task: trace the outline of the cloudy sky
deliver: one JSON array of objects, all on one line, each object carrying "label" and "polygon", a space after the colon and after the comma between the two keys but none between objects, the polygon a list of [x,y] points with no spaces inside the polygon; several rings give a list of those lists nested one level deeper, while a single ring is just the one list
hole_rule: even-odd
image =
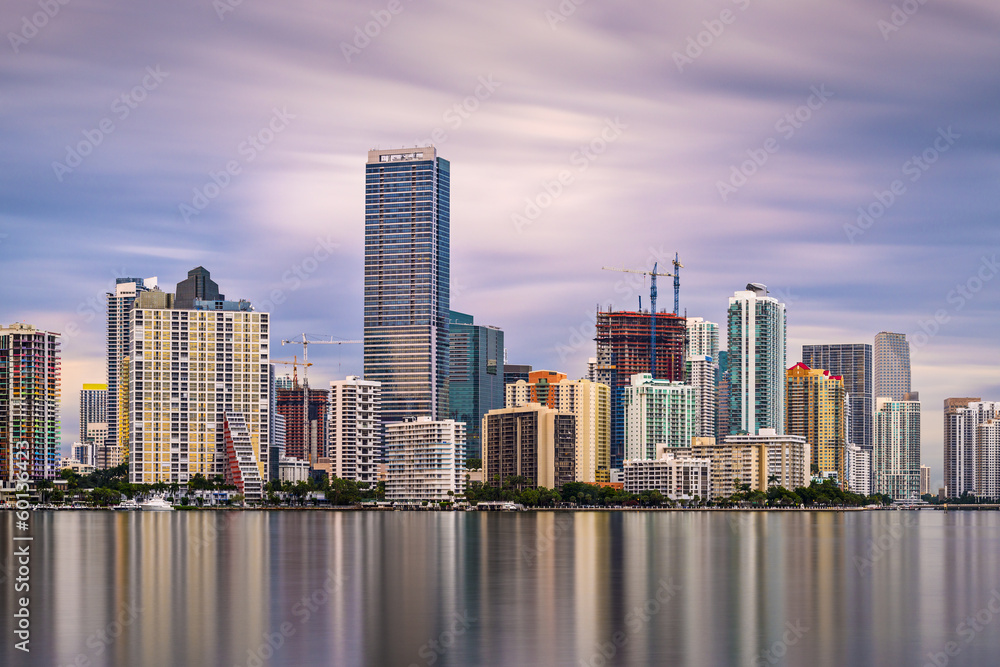
[{"label": "cloudy sky", "polygon": [[[64,444],[77,438],[78,385],[104,379],[103,295],[117,276],[155,276],[172,285],[198,264],[209,268],[227,296],[268,304],[277,338],[310,332],[358,339],[362,334],[363,182],[367,150],[435,143],[452,165],[452,305],[505,330],[510,361],[580,374],[592,353],[594,306],[634,307],[649,288],[601,266],[648,267],[679,252],[683,263],[682,311],[722,322],[728,296],[751,280],[765,283],[789,304],[789,366],[798,361],[802,343],[870,342],[879,330],[906,332],[914,343],[914,385],[925,402],[923,453],[941,480],[941,400],[950,395],[1000,399],[997,256],[1000,7],[992,0],[938,2],[726,0],[684,3],[518,0],[502,3],[408,0],[353,2],[218,0],[125,3],[84,0],[8,0],[0,11],[1,47],[0,318],[64,332]],[[314,348],[314,382],[361,372],[361,346]],[[664,284],[660,304],[670,307],[671,290]]]}]

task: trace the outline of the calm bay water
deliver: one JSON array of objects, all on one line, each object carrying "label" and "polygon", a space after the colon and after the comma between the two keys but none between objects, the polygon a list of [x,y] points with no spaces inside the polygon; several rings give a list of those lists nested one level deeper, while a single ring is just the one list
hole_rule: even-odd
[{"label": "calm bay water", "polygon": [[1000,512],[533,512],[529,513],[299,512],[34,512],[31,575],[31,654],[13,649],[14,591],[9,571],[14,513],[0,512],[4,574],[0,611],[4,627],[0,661],[4,665],[120,665],[150,667],[192,665],[517,665],[928,665],[997,665],[1000,654],[1000,606]]}]

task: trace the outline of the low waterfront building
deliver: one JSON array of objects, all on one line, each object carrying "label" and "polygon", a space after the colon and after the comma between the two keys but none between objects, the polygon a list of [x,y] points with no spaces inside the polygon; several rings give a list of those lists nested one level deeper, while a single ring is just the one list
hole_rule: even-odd
[{"label": "low waterfront building", "polygon": [[689,500],[696,496],[702,499],[710,498],[710,474],[711,462],[709,458],[695,458],[690,455],[673,452],[664,447],[660,449],[660,457],[654,460],[640,459],[629,459],[624,462],[624,490],[629,493],[637,494],[647,490],[656,490],[672,500]]},{"label": "low waterfront building", "polygon": [[286,482],[290,482],[294,484],[298,482],[304,482],[309,479],[310,467],[309,462],[292,457],[285,456],[281,456],[278,465],[278,471],[279,479],[282,483]]},{"label": "low waterfront building", "polygon": [[727,436],[721,443],[712,438],[693,438],[691,451],[694,456],[711,460],[710,487],[712,497],[723,497],[731,495],[736,491],[736,479],[742,484],[749,484],[752,490],[766,491],[770,486],[781,486],[790,490],[809,485],[810,464],[808,443],[800,436],[777,434],[775,429],[764,428],[757,435],[741,434]]},{"label": "low waterfront building", "polygon": [[421,416],[385,425],[385,455],[387,471],[385,498],[391,501],[449,501],[465,492],[465,423],[450,420],[433,420],[428,416]]}]

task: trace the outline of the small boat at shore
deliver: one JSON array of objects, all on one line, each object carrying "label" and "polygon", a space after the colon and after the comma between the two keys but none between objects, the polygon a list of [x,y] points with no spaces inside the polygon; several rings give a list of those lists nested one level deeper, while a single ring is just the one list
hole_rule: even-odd
[{"label": "small boat at shore", "polygon": [[161,497],[155,497],[144,502],[139,505],[142,511],[171,511],[175,509]]},{"label": "small boat at shore", "polygon": [[140,505],[133,499],[125,499],[117,505],[113,507],[114,510],[119,511],[135,511],[140,509]]}]

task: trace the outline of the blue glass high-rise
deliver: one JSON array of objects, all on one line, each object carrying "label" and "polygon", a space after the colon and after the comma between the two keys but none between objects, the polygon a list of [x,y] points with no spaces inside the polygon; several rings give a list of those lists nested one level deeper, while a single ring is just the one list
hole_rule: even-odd
[{"label": "blue glass high-rise", "polygon": [[450,355],[449,402],[450,418],[466,423],[466,458],[481,458],[481,423],[483,417],[488,411],[505,407],[504,332],[493,326],[475,325],[473,316],[451,310],[450,317]]},{"label": "blue glass high-rise", "polygon": [[382,424],[401,421],[407,416],[429,416],[435,420],[448,418],[450,239],[450,163],[438,157],[433,147],[369,151],[366,169],[365,216],[364,379],[382,382]]}]

